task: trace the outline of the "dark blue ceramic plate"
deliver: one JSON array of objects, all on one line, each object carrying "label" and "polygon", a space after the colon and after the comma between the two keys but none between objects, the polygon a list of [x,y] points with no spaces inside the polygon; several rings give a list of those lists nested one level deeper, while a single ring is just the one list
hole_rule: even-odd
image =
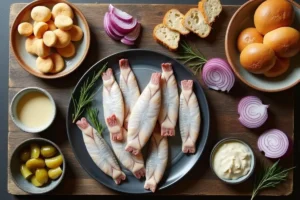
[{"label": "dark blue ceramic plate", "polygon": [[[129,50],[114,54],[105,58],[98,62],[85,73],[76,86],[73,92],[74,97],[78,98],[82,84],[96,72],[98,72],[105,63],[113,69],[117,81],[119,81],[119,74],[120,74],[118,62],[121,58],[125,58],[129,59],[130,64],[138,82],[141,92],[150,80],[151,73],[161,71],[161,63],[168,62],[172,63],[179,89],[180,87],[180,81],[186,79],[192,79],[194,82],[194,90],[201,108],[201,131],[197,143],[197,152],[193,155],[186,155],[181,152],[181,140],[178,125],[176,131],[176,137],[169,137],[169,162],[163,179],[159,185],[159,190],[163,189],[175,183],[187,174],[196,163],[202,154],[209,134],[209,110],[206,98],[198,80],[189,70],[176,60],[166,55],[157,52],[146,50]],[[73,104],[70,99],[67,118],[67,130],[69,140],[75,155],[81,165],[88,173],[92,177],[100,183],[114,190],[125,193],[140,194],[150,192],[143,188],[144,184],[144,179],[138,180],[127,170],[123,168],[123,170],[126,174],[127,180],[120,185],[116,185],[112,179],[101,171],[92,160],[87,151],[83,141],[82,135],[76,124],[72,123]],[[103,118],[102,95],[102,80],[100,78],[95,85],[94,91],[96,95],[92,104],[99,109],[99,119],[102,124],[106,124]],[[103,136],[110,145],[109,134],[106,129]],[[147,146],[143,149],[144,159],[147,159],[146,154]]]}]

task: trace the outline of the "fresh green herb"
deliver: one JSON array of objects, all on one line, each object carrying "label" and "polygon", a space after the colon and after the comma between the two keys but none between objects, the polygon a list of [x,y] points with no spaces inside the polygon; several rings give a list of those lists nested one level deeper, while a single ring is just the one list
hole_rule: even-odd
[{"label": "fresh green herb", "polygon": [[281,182],[286,180],[288,176],[288,172],[293,169],[296,167],[294,167],[287,169],[282,169],[279,165],[278,167],[279,160],[276,162],[270,167],[265,168],[263,171],[256,179],[253,190],[251,200],[253,200],[259,192],[260,191],[263,189],[268,188],[273,188],[280,184]]},{"label": "fresh green herb", "polygon": [[104,71],[105,71],[107,67],[107,63],[104,65],[103,65],[101,69],[96,73],[95,72],[91,80],[89,78],[85,81],[81,87],[80,92],[79,99],[76,99],[73,95],[75,94],[72,94],[72,99],[74,108],[74,112],[72,115],[72,119],[73,123],[81,116],[84,111],[86,106],[93,100],[95,93],[92,93],[91,90],[96,82]]},{"label": "fresh green herb", "polygon": [[104,129],[104,126],[99,122],[98,118],[98,114],[99,112],[97,108],[87,108],[88,118],[90,121],[93,127],[95,127],[96,131],[97,129],[98,134],[100,134],[101,135]]},{"label": "fresh green herb", "polygon": [[175,59],[177,59],[183,61],[183,64],[188,64],[188,65],[194,72],[196,74],[201,70],[203,66],[207,61],[207,60],[203,54],[196,48],[193,48],[184,40],[180,42],[181,51],[179,52],[180,56]]}]

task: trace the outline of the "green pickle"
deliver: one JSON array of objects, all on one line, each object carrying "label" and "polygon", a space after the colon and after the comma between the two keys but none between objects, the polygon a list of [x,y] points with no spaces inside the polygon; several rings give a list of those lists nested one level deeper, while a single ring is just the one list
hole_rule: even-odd
[{"label": "green pickle", "polygon": [[54,179],[52,180],[56,179],[60,177],[62,173],[62,169],[60,167],[56,167],[58,168],[50,169],[48,172],[48,174],[49,178]]},{"label": "green pickle", "polygon": [[30,145],[31,153],[31,158],[39,158],[40,154],[40,149],[39,145],[36,144],[34,143]]},{"label": "green pickle", "polygon": [[21,161],[26,162],[28,162],[26,161],[30,159],[30,152],[27,148],[26,150],[23,150],[20,155],[20,157]]},{"label": "green pickle", "polygon": [[63,162],[63,158],[62,155],[60,155],[50,158],[45,159],[45,162],[47,167],[52,169],[55,168],[59,167]]},{"label": "green pickle", "polygon": [[38,168],[35,173],[36,180],[40,183],[44,184],[48,182],[48,173],[46,169],[44,168]]},{"label": "green pickle", "polygon": [[32,175],[31,182],[32,184],[37,187],[42,187],[40,186],[44,185],[37,180],[35,174],[33,177]]},{"label": "green pickle", "polygon": [[57,151],[56,148],[51,145],[44,145],[46,146],[42,146],[41,151],[41,155],[46,158],[47,158],[51,157],[55,155]]},{"label": "green pickle", "polygon": [[24,178],[27,179],[32,175],[32,172],[27,168],[25,164],[22,164],[20,168],[21,173]]},{"label": "green pickle", "polygon": [[29,159],[26,163],[26,167],[31,170],[33,170],[39,168],[44,168],[45,166],[45,161],[43,159],[39,158],[31,158],[33,159]]}]

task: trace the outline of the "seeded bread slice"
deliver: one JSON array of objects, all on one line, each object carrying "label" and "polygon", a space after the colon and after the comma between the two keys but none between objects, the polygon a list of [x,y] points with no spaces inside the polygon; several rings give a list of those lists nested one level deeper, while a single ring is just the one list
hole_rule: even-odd
[{"label": "seeded bread slice", "polygon": [[164,17],[163,22],[168,28],[172,30],[177,31],[181,34],[184,35],[186,35],[191,32],[182,25],[182,21],[184,17],[184,16],[179,10],[175,9],[171,9],[166,13]]},{"label": "seeded bread slice", "polygon": [[160,43],[169,48],[169,49],[174,51],[177,50],[180,38],[180,36],[179,32],[169,29],[166,25],[162,24],[158,24],[154,29],[153,32],[153,36],[156,41]]},{"label": "seeded bread slice", "polygon": [[205,19],[208,24],[212,24],[215,20],[220,14],[222,10],[222,6],[220,2],[220,0],[203,0],[198,3],[198,8],[202,13],[204,15]]},{"label": "seeded bread slice", "polygon": [[186,13],[182,22],[184,27],[185,27],[199,36],[199,37],[204,38],[208,36],[210,34],[211,30],[211,26],[208,24],[206,22],[203,15],[198,8],[192,8]]}]

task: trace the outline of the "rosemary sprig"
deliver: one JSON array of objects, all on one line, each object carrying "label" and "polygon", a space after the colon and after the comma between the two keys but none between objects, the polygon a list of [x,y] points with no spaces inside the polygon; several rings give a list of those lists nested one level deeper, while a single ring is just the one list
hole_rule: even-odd
[{"label": "rosemary sprig", "polygon": [[88,118],[91,123],[96,130],[97,130],[98,134],[100,134],[101,135],[104,129],[104,126],[99,122],[98,118],[98,114],[99,112],[97,108],[87,108]]},{"label": "rosemary sprig", "polygon": [[95,93],[91,93],[91,90],[95,83],[101,75],[106,69],[107,67],[107,63],[102,66],[102,67],[96,74],[95,72],[91,80],[88,78],[83,84],[80,89],[80,93],[78,101],[73,95],[75,94],[72,94],[72,100],[74,108],[74,112],[72,115],[72,121],[74,124],[76,120],[81,116],[84,111],[86,106],[93,100]]},{"label": "rosemary sprig", "polygon": [[184,40],[180,42],[180,46],[182,50],[182,51],[179,52],[180,56],[175,59],[177,59],[183,61],[183,64],[187,64],[194,72],[196,74],[201,70],[203,66],[207,61],[207,60],[203,54],[196,48],[193,48]]},{"label": "rosemary sprig", "polygon": [[280,184],[281,182],[286,180],[288,176],[288,172],[293,169],[296,167],[294,167],[286,169],[282,169],[279,165],[278,167],[279,160],[276,162],[271,166],[264,169],[263,171],[256,179],[253,190],[251,200],[253,200],[259,192],[260,191],[263,189],[268,188],[273,188]]}]

